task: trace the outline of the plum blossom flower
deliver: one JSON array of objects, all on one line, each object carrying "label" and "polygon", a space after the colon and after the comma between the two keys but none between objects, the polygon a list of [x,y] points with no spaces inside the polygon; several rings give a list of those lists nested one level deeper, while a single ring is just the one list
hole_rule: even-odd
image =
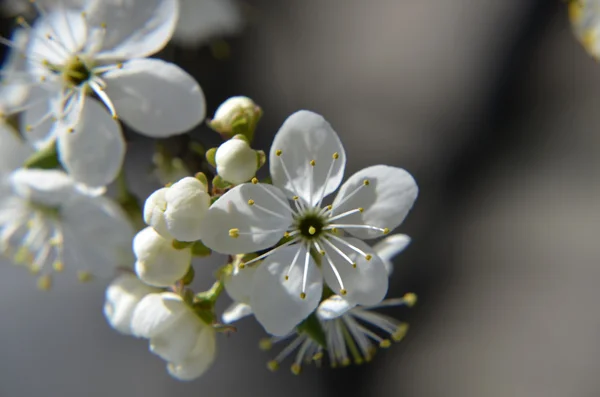
[{"label": "plum blossom flower", "polygon": [[588,53],[596,59],[600,59],[600,1],[596,0],[570,0],[568,5],[569,9],[569,16],[575,35],[584,47]]},{"label": "plum blossom flower", "polygon": [[118,117],[135,130],[150,137],[165,137],[185,132],[201,122],[205,115],[205,102],[201,88],[192,77],[176,65],[160,60],[147,57],[162,49],[170,39],[177,21],[179,8],[177,0],[90,0],[83,9],[56,6],[42,14],[31,28],[31,38],[26,52],[28,71],[40,84],[32,93],[32,104],[23,114],[24,133],[38,149],[56,142],[60,160],[64,168],[77,180],[90,186],[103,186],[114,180],[122,165],[125,148]]},{"label": "plum blossom flower", "polygon": [[92,195],[89,190],[84,190],[61,170],[17,169],[32,151],[9,130],[0,125],[0,249],[18,263],[22,263],[35,273],[42,273],[43,284],[47,286],[50,272],[68,269],[100,276],[109,276],[116,266],[129,263],[131,259],[130,241],[133,235],[133,230],[126,217],[114,202],[104,197]]},{"label": "plum blossom flower", "polygon": [[385,348],[390,347],[392,341],[397,342],[401,341],[408,330],[408,324],[397,320],[389,316],[373,311],[380,308],[398,306],[405,306],[412,307],[416,302],[416,295],[412,293],[406,293],[403,298],[387,299],[376,305],[351,307],[341,296],[333,295],[322,302],[316,312],[323,340],[319,341],[314,335],[320,332],[304,332],[294,333],[282,338],[272,338],[261,341],[261,347],[268,349],[273,344],[293,337],[292,341],[272,360],[267,365],[272,370],[278,369],[282,361],[297,351],[291,369],[294,374],[299,374],[303,364],[315,363],[320,364],[326,352],[332,367],[346,366],[352,363],[359,364],[371,361],[378,347]]},{"label": "plum blossom flower", "polygon": [[141,281],[134,275],[130,273],[125,273],[116,278],[106,289],[105,298],[105,302],[103,310],[105,316],[109,324],[120,333],[128,335],[132,334],[131,325],[134,310],[138,303],[148,294],[160,292],[159,288],[154,288],[147,285]]},{"label": "plum blossom flower", "polygon": [[174,41],[185,46],[196,46],[205,43],[214,37],[226,35],[234,34],[240,31],[243,25],[243,20],[240,8],[233,0],[179,0],[180,8],[179,18],[173,37]]},{"label": "plum blossom flower", "polygon": [[369,167],[356,173],[345,182],[331,205],[323,205],[323,198],[336,190],[342,181],[345,165],[345,153],[337,134],[321,116],[308,111],[298,111],[286,120],[275,137],[270,154],[270,169],[273,185],[261,184],[255,179],[250,183],[237,186],[226,193],[210,207],[204,223],[210,228],[203,236],[204,244],[215,251],[226,254],[257,252],[276,245],[284,239],[277,247],[240,266],[244,267],[262,261],[254,276],[250,305],[257,319],[270,334],[286,335],[300,322],[315,310],[321,299],[324,279],[330,289],[352,304],[375,305],[385,297],[388,285],[387,270],[381,258],[362,240],[380,237],[397,227],[409,212],[418,194],[418,188],[412,176],[403,169],[381,165]]},{"label": "plum blossom flower", "polygon": [[136,305],[130,325],[134,335],[148,339],[150,344],[150,350],[168,362],[167,367],[169,374],[180,380],[192,380],[203,374],[214,361],[216,354],[216,331],[211,325],[204,323],[184,301],[180,296],[169,292],[148,294]]}]

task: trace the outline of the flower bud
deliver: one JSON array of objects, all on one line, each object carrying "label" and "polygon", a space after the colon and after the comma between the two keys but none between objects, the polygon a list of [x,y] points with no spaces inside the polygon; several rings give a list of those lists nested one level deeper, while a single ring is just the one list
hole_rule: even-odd
[{"label": "flower bud", "polygon": [[133,248],[136,258],[135,269],[136,273],[141,280],[147,284],[158,287],[165,287],[170,286],[185,276],[191,263],[191,249],[185,249],[178,250],[173,247],[172,241],[164,238],[151,227],[147,227],[138,233],[133,240]]},{"label": "flower bud", "polygon": [[160,189],[152,194],[146,201],[144,208],[144,221],[151,226],[163,237],[169,240],[175,239],[181,241],[193,241],[201,239],[201,223],[210,205],[210,196],[207,192],[206,185],[194,177],[186,177],[167,188]]},{"label": "flower bud", "polygon": [[131,334],[131,321],[135,307],[143,297],[151,293],[159,292],[161,290],[149,286],[140,281],[134,274],[127,273],[120,276],[113,281],[108,287],[105,294],[104,314],[109,324],[118,331],[124,334]]},{"label": "flower bud", "polygon": [[257,152],[251,148],[246,140],[233,138],[223,144],[216,150],[215,160],[217,172],[224,180],[234,184],[240,184],[249,181],[255,174],[258,168],[258,161]]},{"label": "flower bud", "polygon": [[219,106],[213,119],[209,122],[209,126],[226,138],[230,138],[237,134],[242,134],[251,140],[258,122],[262,115],[262,111],[260,107],[255,104],[250,98],[242,96],[236,96],[228,99]]}]

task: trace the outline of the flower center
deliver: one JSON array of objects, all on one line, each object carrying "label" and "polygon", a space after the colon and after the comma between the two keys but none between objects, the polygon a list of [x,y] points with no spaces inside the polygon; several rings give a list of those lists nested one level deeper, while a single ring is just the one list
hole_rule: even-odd
[{"label": "flower center", "polygon": [[65,82],[70,85],[76,87],[80,86],[87,82],[92,77],[92,73],[90,69],[86,64],[79,56],[75,56],[68,61],[62,70],[62,76]]},{"label": "flower center", "polygon": [[322,234],[324,228],[326,224],[323,218],[316,214],[310,213],[298,218],[296,222],[296,226],[299,233],[305,240],[315,240],[320,238]]}]

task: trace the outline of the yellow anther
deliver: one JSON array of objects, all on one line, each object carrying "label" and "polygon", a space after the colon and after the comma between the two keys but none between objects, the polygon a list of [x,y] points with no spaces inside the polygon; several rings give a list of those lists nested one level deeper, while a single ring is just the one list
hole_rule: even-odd
[{"label": "yellow anther", "polygon": [[407,306],[412,307],[416,304],[417,300],[417,295],[414,293],[406,293],[403,298],[405,301],[407,305]]},{"label": "yellow anther", "polygon": [[331,229],[331,232],[335,234],[339,233],[338,232],[338,228],[335,227]]},{"label": "yellow anther", "polygon": [[287,275],[284,276],[284,281],[285,281],[289,280],[289,276]]},{"label": "yellow anther", "polygon": [[301,372],[301,366],[299,364],[295,363],[291,365],[291,372],[295,375],[299,375]]},{"label": "yellow anther", "polygon": [[300,297],[301,299],[305,299],[306,297],[306,295],[303,291],[301,294],[300,292]]},{"label": "yellow anther", "polygon": [[84,10],[82,13],[81,11],[81,16],[84,18],[88,17],[87,16],[87,14]]},{"label": "yellow anther", "polygon": [[118,69],[122,69],[124,65],[123,63],[117,63],[116,66]]},{"label": "yellow anther", "polygon": [[278,151],[277,149],[275,153],[276,155],[277,156],[281,156],[282,154],[282,150],[278,149]]},{"label": "yellow anther", "polygon": [[25,20],[24,17],[20,16],[19,15],[16,19],[16,23],[20,25],[21,25],[25,24]]},{"label": "yellow anther", "polygon": [[259,348],[264,351],[267,351],[271,349],[272,347],[272,341],[268,338],[264,338],[259,341]]},{"label": "yellow anther", "polygon": [[251,181],[253,184],[257,184],[258,183],[258,179],[255,177],[254,178],[253,177]]},{"label": "yellow anther", "polygon": [[39,277],[37,281],[37,285],[38,289],[45,291],[47,291],[51,289],[52,285],[52,279],[49,275],[45,275],[40,277]]},{"label": "yellow anther", "polygon": [[364,208],[360,207],[358,209],[359,212],[363,213],[364,212]]},{"label": "yellow anther", "polygon": [[106,29],[107,27],[107,26],[106,22],[102,22],[101,24],[100,22],[100,26],[102,29]]},{"label": "yellow anther", "polygon": [[391,341],[389,339],[385,339],[381,341],[379,345],[382,348],[389,348],[391,345]]},{"label": "yellow anther", "polygon": [[290,237],[290,233],[286,231],[283,236],[284,238],[288,238]]},{"label": "yellow anther", "polygon": [[357,268],[357,264],[356,263],[352,263],[352,267],[355,268]]},{"label": "yellow anther", "polygon": [[228,233],[231,238],[238,238],[239,236],[239,229],[237,228],[231,228]]},{"label": "yellow anther", "polygon": [[75,130],[72,128],[68,128],[67,131],[69,133],[74,133]]},{"label": "yellow anther", "polygon": [[310,163],[310,165],[314,167],[316,165],[316,161],[315,160],[311,160]]},{"label": "yellow anther", "polygon": [[255,201],[251,199],[248,200],[248,205],[252,206],[253,205],[255,204]]},{"label": "yellow anther", "polygon": [[392,335],[392,339],[396,342],[398,342],[402,340],[406,335],[409,329],[409,325],[406,323],[401,323],[396,330]]},{"label": "yellow anther", "polygon": [[354,361],[355,365],[362,365],[364,362],[364,360],[360,357],[356,357]]},{"label": "yellow anther", "polygon": [[31,132],[33,129],[32,125],[27,125],[26,124],[25,129],[27,132]]},{"label": "yellow anther", "polygon": [[344,358],[346,359],[342,360],[341,365],[345,367],[349,366],[351,363],[351,362],[350,358]]},{"label": "yellow anther", "polygon": [[336,160],[339,158],[339,153],[337,152],[335,152],[332,156],[333,159]]},{"label": "yellow anther", "polygon": [[277,371],[279,368],[279,364],[276,360],[272,360],[267,363],[267,368],[272,371]]},{"label": "yellow anther", "polygon": [[326,252],[323,250],[321,250],[320,253],[323,257],[324,256],[326,255]]},{"label": "yellow anther", "polygon": [[372,255],[368,254],[365,256],[365,258],[368,262],[369,261],[372,259]]},{"label": "yellow anther", "polygon": [[46,76],[40,76],[39,80],[41,81],[39,82],[45,82],[47,78]]},{"label": "yellow anther", "polygon": [[296,196],[291,197],[294,199],[292,200],[299,200],[299,196],[296,195]]},{"label": "yellow anther", "polygon": [[370,183],[371,182],[367,179],[366,179],[363,181],[363,185],[368,186]]},{"label": "yellow anther", "polygon": [[314,235],[317,231],[315,227],[311,226],[310,226],[308,230],[308,232],[310,235]]},{"label": "yellow anther", "polygon": [[383,230],[383,234],[389,234],[390,230],[389,228],[384,228]]},{"label": "yellow anther", "polygon": [[341,289],[340,291],[340,295],[343,296],[345,296],[347,294],[347,290],[345,289]]},{"label": "yellow anther", "polygon": [[80,282],[85,283],[91,281],[93,277],[91,273],[84,271],[80,271],[77,275],[79,283]]},{"label": "yellow anther", "polygon": [[327,209],[330,211],[331,211],[333,207],[330,203],[330,205],[327,205]]},{"label": "yellow anther", "polygon": [[52,266],[55,271],[60,273],[60,272],[64,271],[64,267],[65,268],[63,263],[59,261],[55,261]]},{"label": "yellow anther", "polygon": [[114,120],[118,120],[118,116],[116,113],[112,115],[112,119]]},{"label": "yellow anther", "polygon": [[244,269],[246,268],[246,264],[244,262],[240,262],[238,266],[239,269]]},{"label": "yellow anther", "polygon": [[52,36],[50,34],[46,34],[46,36],[45,37],[50,40],[52,40]]},{"label": "yellow anther", "polygon": [[316,361],[320,360],[324,357],[324,353],[322,351],[317,353],[311,358]]},{"label": "yellow anther", "polygon": [[41,267],[38,267],[30,266],[28,269],[30,273],[30,274],[35,275],[39,274],[41,270]]}]

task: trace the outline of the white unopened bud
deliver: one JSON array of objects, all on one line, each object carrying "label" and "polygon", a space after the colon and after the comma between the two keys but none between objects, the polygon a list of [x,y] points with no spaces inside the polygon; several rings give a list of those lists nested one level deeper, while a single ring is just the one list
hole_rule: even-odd
[{"label": "white unopened bud", "polygon": [[255,104],[250,98],[243,96],[236,96],[228,99],[219,106],[216,111],[214,117],[209,123],[210,127],[224,136],[229,137],[241,133],[251,139],[257,123],[262,115],[262,111],[260,107]]},{"label": "white unopened bud", "polygon": [[160,189],[153,193],[146,201],[144,208],[144,221],[151,226],[163,237],[167,239],[175,239],[181,241],[195,241],[201,239],[201,224],[210,204],[210,196],[207,192],[206,186],[194,177],[186,177],[167,188]]},{"label": "white unopened bud", "polygon": [[135,307],[143,297],[151,293],[159,292],[161,290],[149,286],[140,281],[134,274],[127,273],[120,276],[113,281],[108,287],[105,294],[104,314],[109,324],[118,331],[124,334],[131,334],[131,321]]},{"label": "white unopened bud", "polygon": [[240,184],[249,181],[255,174],[258,168],[258,161],[257,152],[251,148],[245,139],[231,139],[223,144],[217,149],[215,156],[215,161],[218,175],[228,182],[235,184]]},{"label": "white unopened bud", "polygon": [[190,249],[177,249],[173,247],[172,241],[164,238],[160,235],[151,227],[147,227],[138,233],[133,240],[133,249],[136,257],[135,270],[139,278],[144,282],[152,286],[161,287],[165,287],[173,285],[178,280],[184,277],[188,270],[191,262],[192,255]]}]

